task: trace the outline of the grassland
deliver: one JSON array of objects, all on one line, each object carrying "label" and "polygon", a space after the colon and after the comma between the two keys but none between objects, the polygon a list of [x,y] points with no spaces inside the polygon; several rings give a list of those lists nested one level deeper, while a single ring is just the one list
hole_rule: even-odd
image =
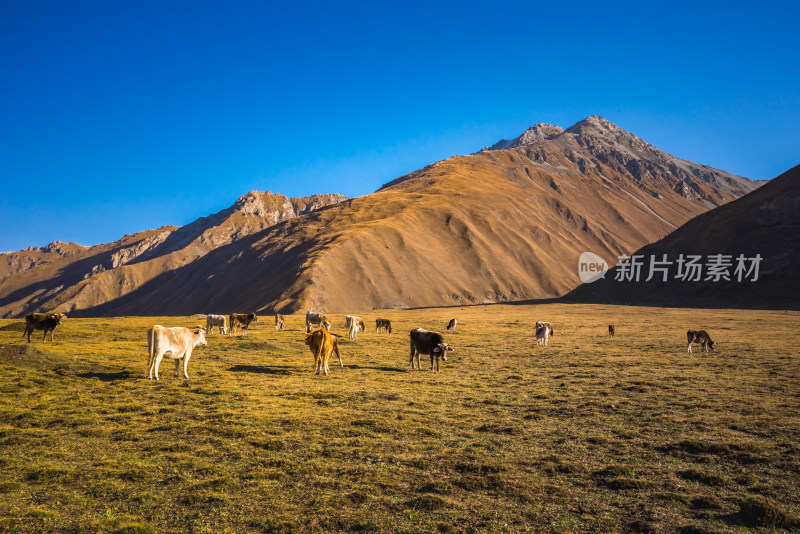
[{"label": "grassland", "polygon": [[[12,532],[617,532],[787,532],[800,530],[800,314],[792,312],[669,309],[552,304],[362,312],[369,326],[377,316],[392,319],[395,334],[376,334],[373,327],[354,342],[340,336],[345,368],[332,364],[329,377],[313,376],[311,355],[302,341],[302,318],[287,317],[287,331],[276,332],[269,317],[255,324],[246,337],[209,336],[208,346],[196,349],[189,366],[190,380],[172,377],[172,362],[162,362],[160,383],[146,380],[146,329],[153,324],[193,327],[198,317],[67,319],[52,343],[23,342],[19,320],[0,320],[0,529]],[[459,318],[458,332],[444,335],[457,349],[439,374],[409,369],[408,330],[417,326],[440,330],[451,316]],[[685,330],[704,327],[718,343],[717,353],[685,353]],[[550,320],[556,332],[549,348],[536,347],[531,321]],[[334,314],[334,332],[344,334],[343,316]],[[615,340],[605,336],[609,321],[618,326]]]}]

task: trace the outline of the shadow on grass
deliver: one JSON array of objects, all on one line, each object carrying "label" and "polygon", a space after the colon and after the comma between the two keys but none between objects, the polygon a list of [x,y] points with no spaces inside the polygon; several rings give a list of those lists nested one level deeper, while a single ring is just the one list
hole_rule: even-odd
[{"label": "shadow on grass", "polygon": [[125,380],[129,379],[133,376],[130,371],[121,371],[117,372],[90,372],[80,373],[75,376],[82,378],[89,379],[96,378],[104,382],[109,382],[119,380]]},{"label": "shadow on grass", "polygon": [[345,367],[355,369],[370,369],[378,371],[389,372],[403,372],[403,373],[408,371],[408,369],[403,368],[380,366],[363,366],[356,364],[346,364]]},{"label": "shadow on grass", "polygon": [[234,372],[241,372],[265,374],[278,375],[290,375],[295,374],[293,371],[294,367],[284,366],[245,365],[235,365],[227,370]]}]

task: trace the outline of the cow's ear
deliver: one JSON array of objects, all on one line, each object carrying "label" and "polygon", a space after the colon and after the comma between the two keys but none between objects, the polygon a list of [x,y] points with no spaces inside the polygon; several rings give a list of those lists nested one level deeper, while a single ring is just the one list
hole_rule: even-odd
[{"label": "cow's ear", "polygon": [[449,352],[454,352],[455,350],[455,348],[453,347],[448,345],[447,347],[446,347]]}]

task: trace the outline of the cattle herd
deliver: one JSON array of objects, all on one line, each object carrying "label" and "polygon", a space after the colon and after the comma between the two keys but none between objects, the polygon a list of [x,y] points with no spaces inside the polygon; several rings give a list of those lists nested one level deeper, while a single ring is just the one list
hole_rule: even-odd
[{"label": "cattle herd", "polygon": [[[255,313],[244,314],[234,313],[228,316],[207,314],[205,328],[198,325],[193,328],[154,326],[147,331],[148,355],[147,378],[158,380],[158,368],[163,358],[167,357],[175,361],[174,375],[178,378],[181,361],[183,365],[183,376],[188,379],[188,363],[194,348],[207,344],[206,337],[216,327],[221,335],[235,336],[237,327],[244,337],[250,324],[259,321]],[[343,364],[336,334],[330,333],[331,323],[323,313],[307,311],[305,322],[305,342],[314,356],[314,373],[328,375],[328,361],[331,354],[335,353],[342,368]],[[415,327],[410,332],[410,362],[413,369],[420,369],[420,354],[429,355],[431,362],[431,371],[439,372],[439,360],[447,361],[447,354],[456,350],[443,340],[442,334]],[[49,331],[52,343],[54,331],[67,316],[61,313],[30,313],[25,316],[25,326],[23,337],[27,336],[28,344],[34,330],[44,330],[43,343]],[[687,335],[687,352],[691,353],[692,343],[699,343],[704,352],[716,351],[716,344],[705,330],[688,330]],[[548,347],[549,339],[555,335],[551,322],[537,321],[534,326],[537,345]],[[349,339],[356,340],[358,332],[366,331],[365,323],[360,317],[347,315],[344,320]],[[388,334],[392,333],[391,321],[379,317],[376,321],[376,333],[383,331]],[[275,329],[282,332],[284,324],[284,315],[275,314]],[[446,330],[455,332],[457,321],[454,317],[446,324]],[[613,339],[617,331],[614,325],[608,324],[608,336]]]}]

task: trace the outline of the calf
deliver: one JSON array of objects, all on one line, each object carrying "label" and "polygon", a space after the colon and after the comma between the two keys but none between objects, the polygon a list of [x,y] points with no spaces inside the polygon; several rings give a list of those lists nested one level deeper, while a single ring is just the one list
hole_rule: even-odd
[{"label": "calf", "polygon": [[328,362],[331,352],[336,352],[340,362],[340,366],[343,367],[341,356],[338,349],[338,343],[335,337],[327,329],[322,328],[306,334],[305,342],[309,347],[314,357],[314,364],[315,374],[320,374],[320,370],[327,376],[329,368]]},{"label": "calf", "polygon": [[390,320],[386,319],[376,319],[376,333],[379,333],[381,328],[384,328],[388,334],[391,334],[392,330],[391,324]]},{"label": "calf", "polygon": [[697,331],[689,330],[687,333],[687,352],[692,354],[691,346],[693,342],[700,343],[704,352],[708,352],[709,345],[714,352],[716,343],[712,341],[707,332],[703,330]]},{"label": "calf", "polygon": [[184,378],[188,379],[188,363],[194,347],[207,344],[205,336],[205,331],[199,324],[193,329],[182,327],[175,327],[169,328],[158,325],[154,325],[148,332],[148,351],[149,355],[147,372],[146,376],[152,379],[155,374],[155,379],[159,380],[158,371],[162,358],[166,356],[175,360],[175,377],[178,377],[180,361],[183,360],[183,372]]},{"label": "calf", "polygon": [[[554,337],[554,331],[550,322],[538,321],[535,323],[536,329],[537,345],[541,345],[548,346],[548,341],[549,337]],[[540,338],[539,329],[541,328],[547,328],[546,336],[543,332]]]},{"label": "calf", "polygon": [[43,341],[45,343],[47,334],[49,331],[53,343],[53,334],[55,329],[62,323],[62,319],[67,318],[66,314],[58,313],[52,314],[30,313],[25,316],[26,325],[23,333],[23,337],[27,336],[28,343],[30,343],[30,337],[34,330],[44,330]]},{"label": "calf", "polygon": [[611,339],[612,338],[615,336],[615,329],[614,325],[610,324],[608,326],[608,333]]},{"label": "calf", "polygon": [[250,324],[259,321],[255,313],[245,314],[234,313],[229,315],[229,323],[228,332],[229,336],[235,336],[236,327],[239,326],[242,334],[246,336],[246,332]]},{"label": "calf", "polygon": [[450,320],[446,327],[446,330],[451,330],[455,332],[456,330],[457,320],[454,318]]},{"label": "calf", "polygon": [[276,314],[275,317],[276,330],[282,331],[283,330],[284,320],[284,316],[280,314]]},{"label": "calf", "polygon": [[324,313],[317,313],[307,310],[306,317],[306,332],[310,333],[312,329],[312,324],[320,325],[319,327],[329,331],[331,325]]},{"label": "calf", "polygon": [[431,361],[431,371],[434,371],[434,360],[435,362],[435,371],[439,373],[439,358],[446,362],[448,352],[456,350],[448,344],[445,344],[441,334],[420,328],[416,328],[410,331],[410,360],[413,368],[421,369],[420,358],[420,354],[426,354],[430,355]]},{"label": "calf", "polygon": [[221,335],[226,334],[226,320],[225,316],[219,315],[215,315],[209,314],[207,316],[206,333],[208,334],[213,333],[213,327],[218,327]]}]

